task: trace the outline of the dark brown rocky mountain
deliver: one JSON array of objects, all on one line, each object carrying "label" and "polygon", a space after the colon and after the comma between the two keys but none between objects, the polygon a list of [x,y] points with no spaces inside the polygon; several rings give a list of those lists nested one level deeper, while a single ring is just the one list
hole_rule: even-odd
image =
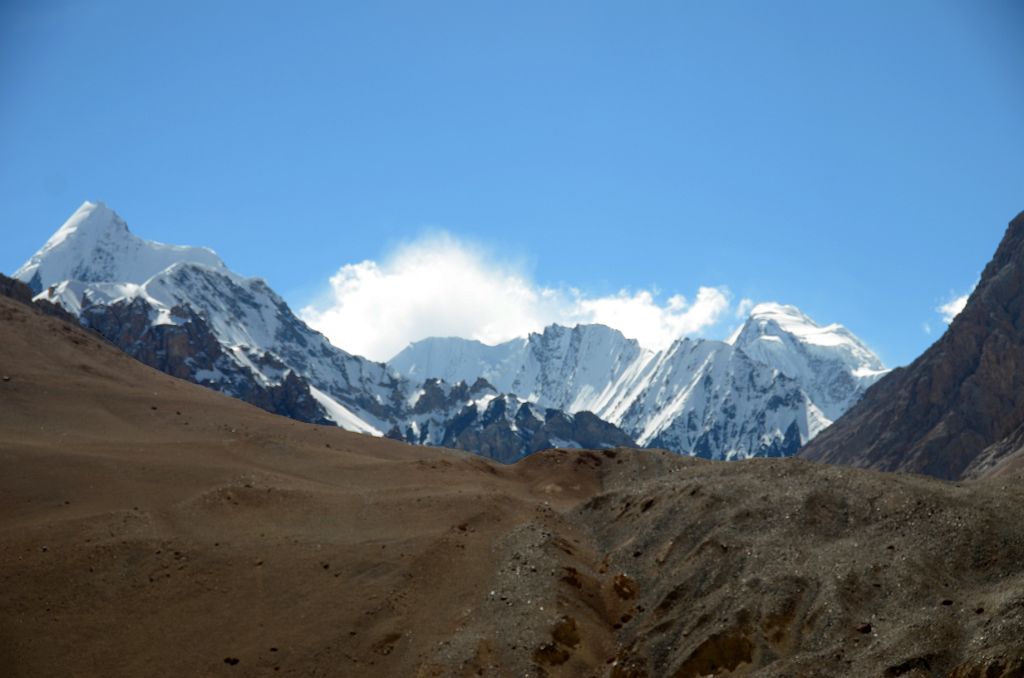
[{"label": "dark brown rocky mountain", "polygon": [[1005,235],[964,310],[953,321],[945,334],[910,366],[894,370],[868,390],[862,400],[803,449],[800,454],[808,459],[883,470],[922,473],[948,480],[993,471],[998,464],[1010,462],[1024,444],[1024,226],[1024,212],[1011,221]]}]

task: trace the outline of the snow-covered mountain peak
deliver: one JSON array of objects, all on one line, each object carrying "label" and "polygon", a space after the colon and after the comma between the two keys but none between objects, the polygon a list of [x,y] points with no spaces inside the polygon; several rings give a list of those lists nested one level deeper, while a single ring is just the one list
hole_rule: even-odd
[{"label": "snow-covered mountain peak", "polygon": [[807,344],[832,347],[858,340],[841,325],[835,324],[824,326],[820,325],[795,306],[775,303],[760,303],[753,308],[746,323],[758,336],[775,335],[782,331]]},{"label": "snow-covered mountain peak", "polygon": [[818,325],[799,309],[793,305],[774,302],[763,302],[754,305],[749,314],[749,317],[768,320],[775,320],[776,322],[785,323],[808,324],[816,326]]},{"label": "snow-covered mountain peak", "polygon": [[841,324],[820,325],[795,306],[775,303],[762,303],[754,307],[745,323],[729,342],[756,358],[765,358],[765,351],[772,353],[782,346],[791,345],[802,347],[806,351],[840,359],[848,368],[867,371],[886,371],[883,363],[864,343]]},{"label": "snow-covered mountain peak", "polygon": [[757,362],[771,367],[789,378],[797,380],[828,422],[836,419],[857,400],[867,387],[887,372],[883,362],[859,338],[840,324],[821,325],[794,306],[765,302],[754,307],[745,323],[730,339],[730,343]]},{"label": "snow-covered mountain peak", "polygon": [[122,283],[142,284],[151,277],[176,263],[187,262],[223,269],[224,265],[213,251],[206,248],[168,245],[145,240],[131,233],[125,221],[114,211],[101,202],[85,201],[71,216],[27,262],[15,272],[14,277],[27,283],[36,292],[65,281],[78,281],[90,283]]},{"label": "snow-covered mountain peak", "polygon": [[115,212],[109,208],[102,202],[85,201],[45,243],[39,252],[47,252],[56,248],[70,238],[89,239],[94,240],[119,234],[128,234],[127,223]]}]

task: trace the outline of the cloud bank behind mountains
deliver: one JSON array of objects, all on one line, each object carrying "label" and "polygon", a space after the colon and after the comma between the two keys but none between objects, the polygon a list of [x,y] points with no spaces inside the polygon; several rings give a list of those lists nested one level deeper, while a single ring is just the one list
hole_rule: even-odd
[{"label": "cloud bank behind mountains", "polygon": [[656,290],[623,290],[609,296],[593,296],[573,287],[555,288],[539,285],[518,265],[503,260],[473,245],[441,232],[401,246],[380,262],[369,260],[343,266],[330,278],[329,289],[322,298],[300,310],[299,316],[342,349],[380,361],[388,360],[410,343],[431,336],[459,336],[492,344],[527,335],[552,323],[572,326],[579,323],[600,323],[617,329],[651,349],[665,348],[676,338],[700,333],[729,318],[730,294],[726,287],[701,286],[691,300],[678,294],[661,301]]}]

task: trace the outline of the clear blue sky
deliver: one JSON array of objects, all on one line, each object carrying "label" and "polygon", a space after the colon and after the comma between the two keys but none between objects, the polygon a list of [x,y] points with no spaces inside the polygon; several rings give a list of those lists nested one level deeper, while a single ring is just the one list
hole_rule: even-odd
[{"label": "clear blue sky", "polygon": [[182,2],[6,0],[0,4],[0,198],[5,206],[0,271],[13,272],[84,199],[103,199],[146,238],[214,247],[239,273],[263,276],[296,307],[309,301],[341,265],[384,256],[395,245],[434,227],[527,260],[539,285],[572,285],[593,294],[652,287],[692,297],[698,285],[727,285],[735,297],[794,303],[819,320],[844,322],[891,364],[907,363],[935,338],[921,328],[942,326],[934,307],[971,287],[1011,218],[1024,207],[1024,4],[1016,0],[933,0],[630,2]]}]

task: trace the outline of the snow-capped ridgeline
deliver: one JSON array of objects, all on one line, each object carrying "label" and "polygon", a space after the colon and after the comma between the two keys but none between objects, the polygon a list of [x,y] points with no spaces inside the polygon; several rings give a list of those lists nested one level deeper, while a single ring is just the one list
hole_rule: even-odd
[{"label": "snow-capped ridgeline", "polygon": [[541,332],[495,346],[458,338],[431,338],[412,344],[386,365],[344,352],[301,321],[261,278],[243,278],[228,269],[211,249],[152,243],[130,233],[123,219],[101,203],[84,203],[15,275],[42,297],[54,301],[148,364],[269,409],[309,421],[332,421],[350,430],[472,450],[508,461],[547,445],[596,447],[637,443],[715,459],[790,454],[846,410],[885,370],[878,358],[849,331],[838,325],[820,326],[794,307],[768,303],[755,307],[744,325],[727,341],[681,339],[660,353],[649,350],[615,330],[601,325],[549,326]]},{"label": "snow-capped ridgeline", "polygon": [[456,338],[430,338],[412,344],[389,361],[389,365],[403,375],[412,378],[437,378],[450,382],[461,380],[471,381],[481,376],[502,392],[511,392],[542,405],[572,411],[588,410],[596,413],[621,398],[618,391],[623,381],[629,381],[648,364],[655,355],[616,330],[602,325],[578,325],[572,328],[552,324],[541,332],[490,347],[478,341]]},{"label": "snow-capped ridgeline", "polygon": [[405,376],[463,379],[482,378],[539,405],[574,412],[588,410],[624,430],[640,443],[713,458],[735,458],[768,454],[789,454],[824,428],[860,398],[866,388],[887,372],[881,362],[860,340],[840,325],[820,326],[793,306],[761,303],[728,341],[681,339],[662,352],[649,351],[613,329],[596,325],[569,327],[551,326],[524,339],[493,346],[459,338],[434,338],[411,344],[388,363]]}]

